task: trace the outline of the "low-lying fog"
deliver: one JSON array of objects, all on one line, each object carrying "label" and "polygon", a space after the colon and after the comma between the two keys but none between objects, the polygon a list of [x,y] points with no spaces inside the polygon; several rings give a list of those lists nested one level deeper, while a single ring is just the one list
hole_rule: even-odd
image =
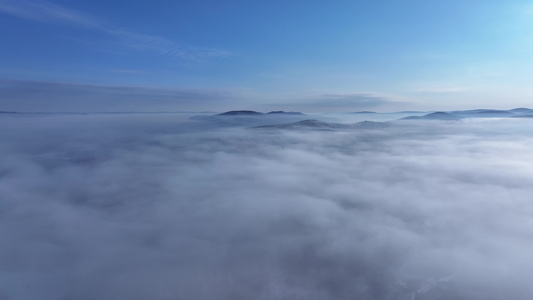
[{"label": "low-lying fog", "polygon": [[338,299],[420,300],[425,299],[533,299],[533,251],[533,119],[483,119],[456,121],[400,121],[385,129],[365,130],[267,130],[236,127],[215,128],[218,124],[187,120],[183,115],[56,115],[0,116],[0,300],[38,299],[51,300],[181,299],[185,300]]}]

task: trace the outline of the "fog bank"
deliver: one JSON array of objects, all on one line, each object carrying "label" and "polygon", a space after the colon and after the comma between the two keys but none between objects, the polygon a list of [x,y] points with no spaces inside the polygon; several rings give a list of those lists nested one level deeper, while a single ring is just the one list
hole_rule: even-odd
[{"label": "fog bank", "polygon": [[0,117],[0,147],[0,299],[228,299],[533,299],[529,278],[533,273],[533,203],[533,152],[532,120],[519,119],[491,119],[454,122],[398,122],[386,129],[325,131],[263,130],[244,128],[213,128],[203,124],[156,115],[116,116]]}]

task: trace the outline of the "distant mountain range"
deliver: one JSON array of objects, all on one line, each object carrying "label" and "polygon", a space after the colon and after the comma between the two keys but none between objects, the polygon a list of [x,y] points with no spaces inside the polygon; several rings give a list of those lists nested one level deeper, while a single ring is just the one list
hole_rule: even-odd
[{"label": "distant mountain range", "polygon": [[[399,116],[413,114],[417,114],[395,120],[399,121],[435,120],[448,121],[456,121],[469,118],[533,118],[533,109],[527,108],[515,108],[508,110],[480,109],[468,110],[443,111],[427,112],[427,113],[415,111],[409,112],[405,111],[397,113],[379,113],[370,111],[365,111],[351,112],[350,114],[368,115],[368,118],[375,118],[375,115],[385,115],[389,116],[387,121],[382,122],[372,121],[366,121],[344,124],[346,123],[325,122],[330,120],[334,120],[337,118],[318,116],[322,120],[309,119],[309,116],[300,112],[272,111],[266,113],[249,110],[234,110],[216,114],[211,112],[198,112],[202,115],[194,115],[188,119],[203,122],[198,124],[199,128],[208,128],[241,127],[267,129],[324,130],[349,129],[383,129],[393,126],[395,114]],[[75,115],[90,114],[142,114],[142,112],[90,113],[31,113],[8,111],[0,111],[0,115],[9,115],[13,114],[22,115],[60,115],[71,114]],[[165,112],[147,112],[152,114],[167,113]],[[172,112],[175,113],[187,113],[185,112]]]},{"label": "distant mountain range", "polygon": [[371,111],[359,111],[355,112],[351,112],[351,114],[374,114],[377,112]]},{"label": "distant mountain range", "polygon": [[400,119],[402,120],[459,120],[463,118],[460,116],[445,112],[433,112],[435,113],[431,113],[421,116],[411,116]]},{"label": "distant mountain range", "polygon": [[267,113],[263,113],[255,111],[245,110],[236,110],[234,111],[230,111],[218,114],[216,115],[219,116],[248,116],[269,115],[274,115],[272,114],[279,115],[303,115],[303,113],[299,112],[294,112],[276,111],[272,111]]},{"label": "distant mountain range", "polygon": [[[501,118],[510,117],[533,118],[533,109],[525,108],[516,108],[509,110],[479,109],[469,110],[444,111],[428,112],[427,114],[420,116],[409,116],[401,119],[404,120],[458,120],[466,118]],[[304,113],[299,112],[272,111],[267,113],[263,113],[255,111],[245,110],[235,110],[218,114],[213,116],[255,116],[282,115],[304,116]],[[369,111],[360,111],[356,112],[352,112],[351,114],[378,114],[377,112]],[[416,111],[402,111],[401,114],[411,113],[415,113],[419,114],[424,112]]]},{"label": "distant mountain range", "polygon": [[190,117],[191,120],[208,122],[217,126],[224,127],[247,126],[245,127],[267,125],[284,123],[289,122],[300,121],[308,117],[300,112],[271,111],[266,113],[248,110],[234,110],[212,115],[199,115]]},{"label": "distant mountain range", "polygon": [[382,122],[364,121],[356,123],[349,124],[326,122],[310,119],[289,123],[271,125],[257,126],[253,128],[274,129],[320,129],[324,130],[337,129],[380,129],[390,127],[390,124],[387,122]]},{"label": "distant mountain range", "polygon": [[506,118],[510,117],[515,118],[533,118],[533,109],[525,108],[514,108],[516,109],[506,110],[478,109],[472,110],[452,111],[444,112],[440,111],[438,112],[434,112],[421,116],[410,116],[401,119],[403,120],[458,120],[468,118]]},{"label": "distant mountain range", "polygon": [[[533,109],[525,108],[516,108],[509,110],[503,110],[481,109],[471,110],[453,111],[443,112],[445,111],[431,112],[421,116],[409,116],[398,120],[439,120],[454,121],[469,118],[533,118]],[[382,129],[392,126],[392,122],[382,122],[366,121],[348,124],[328,122],[310,119],[300,120],[301,121],[276,124],[271,124],[253,127],[253,128],[270,129],[295,129],[300,130],[304,129],[321,130],[348,129]],[[373,114],[376,112],[363,111],[361,112],[353,112],[359,114]]]}]

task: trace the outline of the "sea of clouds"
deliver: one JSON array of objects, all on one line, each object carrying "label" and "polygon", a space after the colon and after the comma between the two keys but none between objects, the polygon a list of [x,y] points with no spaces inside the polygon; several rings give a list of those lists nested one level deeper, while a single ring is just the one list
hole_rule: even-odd
[{"label": "sea of clouds", "polygon": [[417,300],[430,299],[533,299],[533,251],[533,119],[487,119],[456,121],[401,121],[386,129],[325,131],[233,128],[218,128],[175,115],[92,115],[0,115],[0,300],[69,300],[160,299],[164,300],[335,299]]}]

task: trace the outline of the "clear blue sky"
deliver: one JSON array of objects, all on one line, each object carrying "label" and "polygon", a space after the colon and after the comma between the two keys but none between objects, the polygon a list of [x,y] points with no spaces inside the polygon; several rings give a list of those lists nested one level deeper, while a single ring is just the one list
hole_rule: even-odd
[{"label": "clear blue sky", "polygon": [[39,111],[156,111],[253,109],[257,110],[288,109],[306,111],[344,111],[373,110],[377,111],[479,108],[509,108],[533,105],[533,4],[524,0],[383,0],[379,1],[343,0],[262,0],[128,1],[118,0],[60,1],[0,0],[0,110]]}]

